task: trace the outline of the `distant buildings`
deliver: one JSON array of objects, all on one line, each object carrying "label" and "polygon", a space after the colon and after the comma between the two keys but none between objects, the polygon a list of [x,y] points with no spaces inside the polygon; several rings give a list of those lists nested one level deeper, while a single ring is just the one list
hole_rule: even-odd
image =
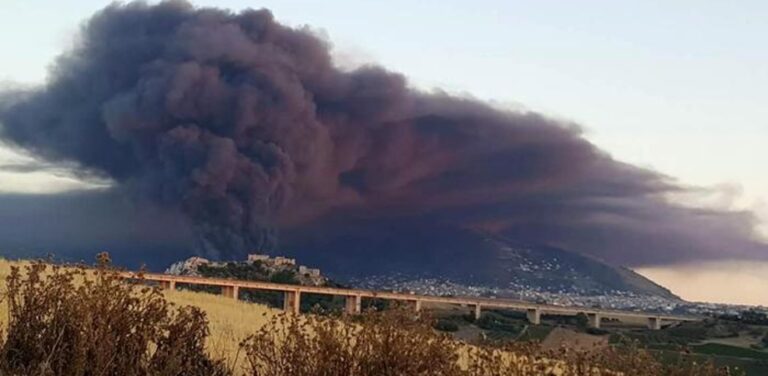
[{"label": "distant buildings", "polygon": [[283,256],[277,256],[273,258],[268,255],[262,254],[249,254],[247,257],[247,261],[251,263],[256,262],[266,263],[270,263],[275,265],[288,266],[296,266],[296,260],[291,258],[281,257]]},{"label": "distant buildings", "polygon": [[258,254],[250,254],[247,256],[247,260],[250,264],[251,263],[258,261],[260,262],[265,261],[270,259],[270,255]]},{"label": "distant buildings", "polygon": [[309,268],[305,266],[301,265],[300,267],[299,265],[299,272],[300,274],[312,277],[320,277],[321,273],[320,274],[320,269],[314,268]]},{"label": "distant buildings", "polygon": [[274,263],[277,265],[292,266],[296,265],[296,260],[279,256],[278,256],[274,258]]},{"label": "distant buildings", "polygon": [[166,274],[183,275],[187,275],[198,276],[199,274],[197,270],[199,266],[212,264],[209,260],[204,258],[194,256],[196,257],[191,257],[184,261],[180,261],[173,264],[166,270]]},{"label": "distant buildings", "polygon": [[237,262],[229,261],[210,261],[204,258],[198,257],[190,257],[189,259],[175,263],[166,270],[167,274],[200,276],[198,267],[205,265],[211,267],[225,267],[229,264],[248,264],[252,265],[257,264],[256,269],[263,273],[266,280],[279,273],[292,273],[300,284],[307,285],[324,286],[329,280],[322,275],[320,269],[312,268],[302,265],[297,265],[296,259],[279,256],[273,257],[263,254],[248,254],[244,261]]},{"label": "distant buildings", "polygon": [[318,285],[322,285],[327,282],[326,278],[321,275],[320,269],[312,268],[302,265],[297,266],[296,259],[277,256],[273,258],[268,255],[260,254],[249,254],[246,260],[250,263],[259,262],[265,267],[273,271],[284,270],[293,270],[297,273],[297,277],[303,284]]},{"label": "distant buildings", "polygon": [[[357,288],[398,292],[415,292],[420,295],[496,297],[504,299],[513,299],[571,307],[594,307],[627,311],[656,312],[668,314],[697,315],[711,316],[724,315],[736,316],[750,308],[745,306],[713,303],[691,302],[650,295],[643,295],[627,291],[609,290],[600,292],[582,291],[575,289],[565,289],[549,291],[537,286],[522,284],[511,284],[506,288],[458,283],[448,279],[393,274],[367,277],[350,281],[353,286]],[[752,307],[760,312],[768,310]]]}]

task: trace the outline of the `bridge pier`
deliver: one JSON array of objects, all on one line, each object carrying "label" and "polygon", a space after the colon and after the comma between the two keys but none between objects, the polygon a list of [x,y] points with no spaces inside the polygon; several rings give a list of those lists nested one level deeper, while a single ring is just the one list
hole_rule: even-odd
[{"label": "bridge pier", "polygon": [[224,285],[226,286],[221,286],[221,294],[226,297],[236,299],[240,298],[239,297],[239,287],[237,286],[228,286]]},{"label": "bridge pier", "polygon": [[587,313],[588,321],[588,325],[590,328],[594,328],[599,329],[601,326],[601,320],[602,318],[600,314],[596,313]]},{"label": "bridge pier", "polygon": [[300,291],[296,290],[296,291],[284,291],[283,307],[284,311],[293,313],[294,314],[300,314]]},{"label": "bridge pier", "polygon": [[414,309],[417,313],[422,311],[422,301],[417,299],[418,300],[414,300]]},{"label": "bridge pier", "polygon": [[176,288],[176,282],[174,281],[159,281],[159,285],[161,289],[166,290],[175,290]]},{"label": "bridge pier", "polygon": [[527,319],[530,323],[535,325],[539,325],[541,321],[541,312],[539,309],[535,308],[530,308],[532,309],[527,309],[526,314]]},{"label": "bridge pier", "polygon": [[345,313],[352,315],[361,313],[361,303],[362,297],[359,295],[349,295],[351,296],[346,296]]},{"label": "bridge pier", "polygon": [[654,330],[660,330],[661,328],[661,318],[659,317],[650,317],[648,318],[648,322],[647,324],[649,329]]},{"label": "bridge pier", "polygon": [[483,309],[491,307],[526,312],[526,317],[531,324],[540,324],[542,314],[573,316],[574,314],[587,315],[589,327],[600,328],[602,317],[647,325],[650,330],[661,330],[664,324],[700,320],[697,318],[646,312],[630,312],[593,308],[566,307],[515,301],[495,300],[467,297],[451,297],[429,296],[382,291],[356,290],[326,287],[289,285],[266,282],[233,280],[214,278],[205,278],[193,276],[175,276],[162,274],[119,272],[119,278],[171,290],[176,288],[178,283],[185,285],[206,286],[213,288],[221,288],[222,295],[234,298],[238,297],[239,288],[261,291],[270,291],[284,294],[283,308],[288,312],[299,313],[301,292],[345,297],[345,312],[354,314],[361,311],[360,302],[362,298],[381,299],[396,301],[402,304],[412,304],[417,316],[424,303],[456,304],[473,311],[475,318],[481,318]]}]

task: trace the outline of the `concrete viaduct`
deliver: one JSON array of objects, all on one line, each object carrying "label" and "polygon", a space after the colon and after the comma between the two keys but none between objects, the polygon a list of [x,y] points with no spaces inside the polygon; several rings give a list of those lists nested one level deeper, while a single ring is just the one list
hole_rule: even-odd
[{"label": "concrete viaduct", "polygon": [[240,289],[280,292],[284,294],[283,310],[299,314],[301,294],[315,294],[346,297],[345,314],[357,314],[361,312],[362,298],[373,298],[411,303],[416,311],[420,311],[424,303],[452,304],[473,307],[475,319],[480,318],[482,309],[493,308],[525,312],[529,323],[540,324],[542,315],[574,316],[583,313],[588,317],[589,327],[600,328],[602,319],[609,319],[628,322],[644,322],[649,329],[660,330],[663,323],[672,323],[690,321],[700,321],[697,318],[636,312],[599,309],[595,308],[557,306],[513,300],[472,297],[456,297],[421,295],[381,291],[281,284],[266,282],[184,276],[161,274],[122,272],[121,277],[128,279],[157,283],[164,289],[175,289],[177,284],[215,286],[221,288],[222,295],[236,299],[238,298]]}]

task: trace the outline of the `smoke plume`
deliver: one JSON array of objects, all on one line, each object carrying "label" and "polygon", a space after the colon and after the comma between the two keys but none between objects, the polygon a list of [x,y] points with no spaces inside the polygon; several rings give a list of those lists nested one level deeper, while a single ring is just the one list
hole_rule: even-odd
[{"label": "smoke plume", "polygon": [[552,244],[623,263],[646,264],[697,258],[766,257],[766,247],[754,239],[751,213],[692,209],[666,202],[663,194],[682,190],[674,181],[655,172],[616,161],[586,140],[578,127],[531,112],[501,111],[476,100],[410,88],[404,76],[373,65],[346,72],[334,66],[328,43],[305,29],[280,25],[267,10],[230,11],[194,7],[180,0],[152,5],[136,3],[110,5],[88,20],[76,45],[56,60],[48,82],[41,88],[3,92],[0,101],[1,139],[50,161],[74,163],[86,173],[111,179],[124,192],[184,214],[197,232],[201,250],[216,257],[234,257],[250,250],[275,248],[278,227],[287,231],[321,225],[339,232],[346,224],[427,223],[503,234],[526,242]]}]

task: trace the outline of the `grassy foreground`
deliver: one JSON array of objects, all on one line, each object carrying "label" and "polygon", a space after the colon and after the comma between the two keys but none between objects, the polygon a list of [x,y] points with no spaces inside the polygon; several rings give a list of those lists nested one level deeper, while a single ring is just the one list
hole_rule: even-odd
[{"label": "grassy foreground", "polygon": [[581,352],[563,348],[546,351],[533,344],[515,344],[471,346],[434,331],[430,322],[405,311],[365,314],[359,317],[300,316],[286,315],[268,308],[215,295],[182,291],[162,291],[139,284],[129,284],[119,279],[105,265],[97,270],[53,267],[42,263],[22,263],[0,262],[0,278],[3,282],[3,299],[0,309],[4,334],[0,343],[0,375],[203,375],[318,376],[431,375],[438,376],[501,375],[729,375],[738,373],[704,364],[681,361],[668,365],[661,364],[646,352],[630,347],[603,349],[598,352]]},{"label": "grassy foreground", "polygon": [[[244,366],[244,360],[240,350],[240,343],[265,325],[273,317],[281,312],[263,305],[249,303],[213,294],[183,290],[158,290],[169,304],[180,307],[191,306],[200,308],[206,315],[210,332],[205,342],[205,350],[212,358],[222,360],[227,369],[238,370]],[[24,269],[29,267],[33,264],[28,261],[11,261],[0,258],[0,292],[4,297],[7,292],[6,280],[11,274],[12,267]],[[7,328],[9,315],[7,298],[0,301],[0,328]],[[50,274],[47,270],[45,274]]]}]

